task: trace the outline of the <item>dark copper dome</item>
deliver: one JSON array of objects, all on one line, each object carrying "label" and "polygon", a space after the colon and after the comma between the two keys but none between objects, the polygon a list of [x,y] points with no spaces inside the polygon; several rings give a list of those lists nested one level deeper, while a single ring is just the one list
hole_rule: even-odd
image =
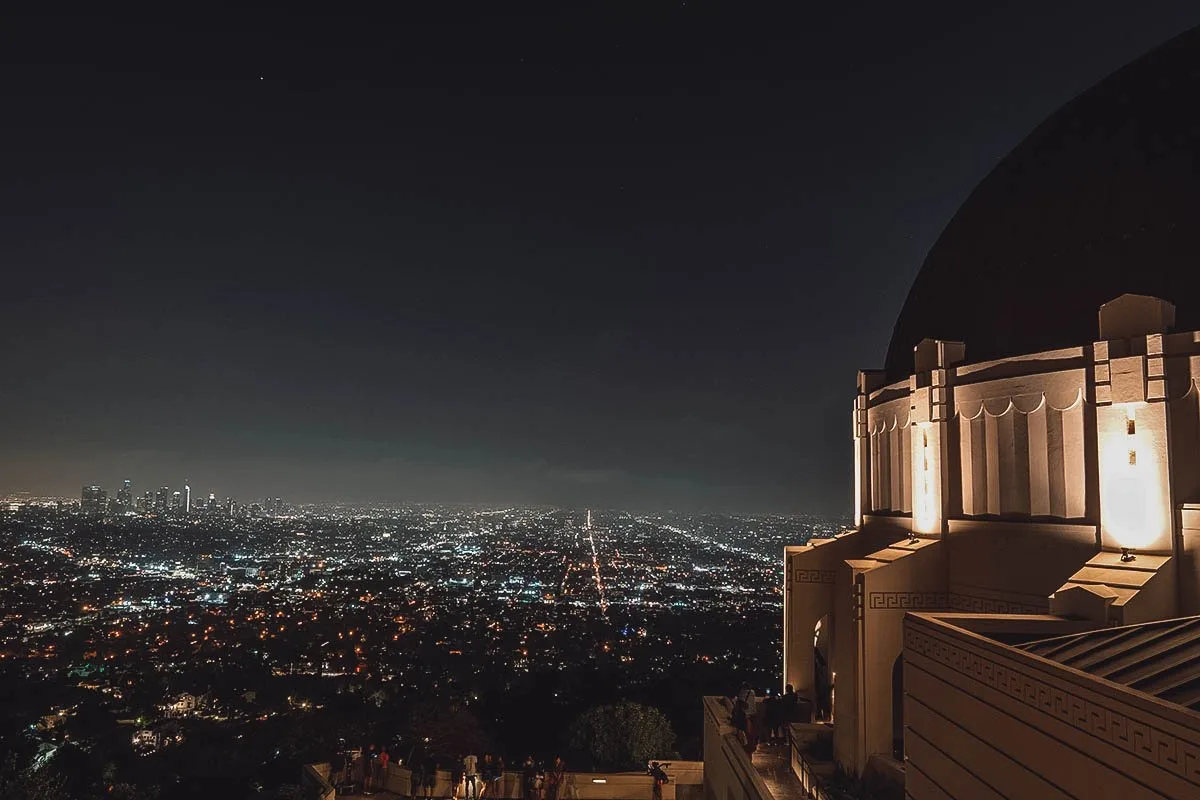
[{"label": "dark copper dome", "polygon": [[1106,78],[1045,120],[979,184],[948,225],[928,255],[897,320],[886,358],[887,373],[896,378],[912,372],[912,347],[925,337],[964,341],[969,362],[1086,343],[1097,338],[1098,306],[1126,292],[1156,295],[1177,305],[1176,330],[1200,330],[1200,27],[1174,39]]}]

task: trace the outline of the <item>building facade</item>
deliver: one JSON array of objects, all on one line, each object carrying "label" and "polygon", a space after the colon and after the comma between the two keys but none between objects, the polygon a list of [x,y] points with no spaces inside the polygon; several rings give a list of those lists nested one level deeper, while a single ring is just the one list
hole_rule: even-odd
[{"label": "building facade", "polygon": [[909,611],[1060,616],[1101,626],[1126,625],[1200,613],[1200,463],[1200,332],[1167,332],[1174,318],[1172,305],[1156,298],[1126,294],[1099,308],[1098,339],[1077,346],[978,363],[966,361],[967,343],[925,340],[914,349],[914,371],[906,380],[887,382],[882,372],[861,372],[853,413],[856,527],[852,533],[788,549],[786,559],[784,682],[813,698],[817,709],[832,704],[836,760],[851,772],[862,772],[873,755],[903,756],[904,616]]},{"label": "building facade", "polygon": [[[1200,28],[1184,34],[1113,74],[1044,121],[975,189],[932,248],[898,317],[883,369],[859,372],[852,411],[854,525],[844,534],[784,550],[784,661],[781,679],[810,699],[814,719],[792,728],[792,765],[803,796],[823,797],[822,783],[836,773],[847,779],[881,777],[907,798],[1200,798],[1200,268],[1200,180],[1200,107],[1177,100],[1200,92]],[[760,756],[746,757],[728,730],[727,705],[706,702],[706,781],[714,797],[767,797],[752,777]]]}]

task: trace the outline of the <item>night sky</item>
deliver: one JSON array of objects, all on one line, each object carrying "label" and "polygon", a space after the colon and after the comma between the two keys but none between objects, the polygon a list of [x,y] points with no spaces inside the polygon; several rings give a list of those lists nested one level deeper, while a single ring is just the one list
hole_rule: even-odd
[{"label": "night sky", "polygon": [[390,16],[349,16],[350,4],[322,4],[314,15],[160,3],[157,16],[14,17],[0,23],[0,270],[0,375],[0,490],[77,495],[81,484],[133,480],[138,491],[190,479],[195,492],[244,499],[503,502],[744,511],[850,512],[850,412],[856,369],[882,366],[893,322],[925,254],[972,186],[1045,115],[1119,66],[1200,21],[1196,2],[707,4],[643,2],[519,4],[394,3]]}]

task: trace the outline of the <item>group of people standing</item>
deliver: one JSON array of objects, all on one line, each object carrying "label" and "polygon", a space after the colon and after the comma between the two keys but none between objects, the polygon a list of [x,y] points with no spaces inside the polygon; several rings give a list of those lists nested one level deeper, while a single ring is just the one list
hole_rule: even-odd
[{"label": "group of people standing", "polygon": [[744,682],[741,689],[733,699],[732,725],[739,732],[739,736],[748,754],[754,753],[760,743],[772,744],[785,742],[787,738],[787,725],[798,720],[799,698],[792,685],[788,684],[783,695],[760,691]]},{"label": "group of people standing", "polygon": [[[503,757],[485,753],[481,761],[473,753],[451,761],[450,778],[451,800],[482,800],[488,797],[498,798],[504,795],[503,781],[506,768]],[[549,768],[529,756],[523,762],[520,773],[522,800],[566,800],[566,768],[562,758],[555,758]],[[420,762],[412,774],[410,796],[414,798],[435,798],[439,765],[435,758],[429,757]]]},{"label": "group of people standing", "polygon": [[541,762],[535,761],[532,756],[528,756],[522,766],[522,800],[558,800],[563,797],[566,780],[566,769],[562,757],[556,757],[548,768]]},{"label": "group of people standing", "polygon": [[353,751],[346,751],[338,782],[344,786],[360,782],[364,793],[369,794],[384,786],[391,757],[386,746],[379,748],[374,743],[368,747]]}]

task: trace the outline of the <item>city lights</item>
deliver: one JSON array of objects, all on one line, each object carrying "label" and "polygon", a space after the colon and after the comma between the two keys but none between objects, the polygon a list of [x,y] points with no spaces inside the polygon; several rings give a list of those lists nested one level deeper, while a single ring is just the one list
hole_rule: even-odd
[{"label": "city lights", "polygon": [[[64,674],[111,714],[142,720],[126,739],[143,756],[181,747],[193,722],[225,726],[261,726],[287,715],[320,715],[350,680],[365,684],[379,703],[411,687],[475,703],[493,702],[527,679],[539,683],[551,672],[618,668],[625,691],[700,668],[718,675],[770,674],[780,660],[778,551],[787,543],[837,531],[845,520],[795,517],[662,514],[510,507],[496,509],[422,505],[387,507],[307,507],[268,502],[240,505],[233,515],[209,493],[191,509],[82,509],[82,502],[57,499],[18,502],[0,514],[0,533],[7,556],[0,564],[0,593],[7,616],[0,620],[0,657],[43,675]],[[213,671],[270,676],[253,684],[218,690],[190,684],[191,676]],[[572,702],[572,692],[559,686],[554,702]],[[57,728],[39,734],[56,743]]]}]

